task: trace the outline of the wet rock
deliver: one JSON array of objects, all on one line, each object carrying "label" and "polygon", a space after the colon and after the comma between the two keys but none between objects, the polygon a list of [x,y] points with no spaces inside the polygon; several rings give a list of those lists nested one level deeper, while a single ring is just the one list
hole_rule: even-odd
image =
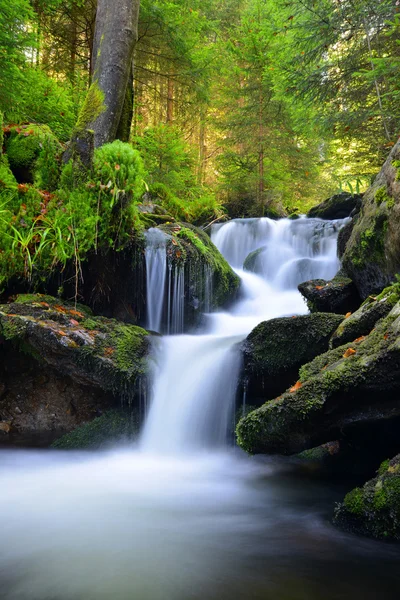
[{"label": "wet rock", "polygon": [[330,348],[335,348],[346,343],[353,341],[362,336],[368,335],[374,327],[375,323],[384,317],[389,314],[394,305],[400,300],[400,283],[385,289],[379,296],[370,296],[362,305],[358,310],[348,316],[339,326],[333,335],[330,344]]},{"label": "wet rock", "polygon": [[344,316],[332,314],[314,313],[314,314],[292,317],[276,318],[260,324],[253,330],[242,345],[244,361],[244,373],[243,378],[247,386],[247,399],[250,404],[260,404],[260,398],[264,403],[267,398],[273,398],[295,382],[300,367],[328,349],[330,337],[343,320]]},{"label": "wet rock", "polygon": [[331,281],[320,279],[311,280],[300,284],[298,288],[302,295],[306,298],[308,306],[311,312],[330,312],[340,314],[346,314],[353,311],[359,307],[361,301],[356,288],[353,282],[340,271]]},{"label": "wet rock", "polygon": [[359,432],[373,424],[398,418],[400,414],[400,404],[398,400],[400,388],[400,301],[384,319],[380,320],[368,336],[324,353],[300,368],[298,382],[279,397],[266,403],[240,421],[237,428],[238,442],[246,450],[252,453],[276,453],[291,454],[320,445],[333,439],[339,439]]},{"label": "wet rock", "polygon": [[307,213],[307,217],[312,218],[319,218],[329,220],[340,219],[349,217],[354,210],[358,211],[361,206],[362,195],[343,192],[338,194],[334,195],[318,205],[314,207]]},{"label": "wet rock", "polygon": [[360,214],[348,240],[342,261],[343,267],[348,275],[354,282],[362,299],[373,293],[378,293],[393,281],[396,273],[400,272],[400,141],[393,148],[388,158],[374,182],[364,195]]},{"label": "wet rock", "polygon": [[18,297],[16,301],[6,305],[0,305],[0,335],[5,340],[11,342],[41,362],[49,365],[64,375],[68,375],[77,383],[109,391],[118,396],[132,398],[135,393],[135,385],[147,372],[148,335],[146,331],[138,327],[102,317],[94,317],[86,307],[76,307],[67,303],[62,304],[55,298],[31,295]]},{"label": "wet rock", "polygon": [[400,454],[391,460],[387,460],[383,462],[376,477],[369,481],[361,488],[356,488],[346,495],[343,502],[336,507],[334,518],[335,524],[348,531],[380,539],[389,539],[400,540]]},{"label": "wet rock", "polygon": [[355,218],[354,218],[343,226],[340,230],[338,235],[337,246],[337,251],[339,259],[343,257],[347,244],[351,236],[356,220]]},{"label": "wet rock", "polygon": [[258,257],[264,253],[267,249],[267,246],[263,246],[259,248],[250,253],[246,258],[243,265],[243,269],[250,272],[257,273],[258,272],[257,265],[257,261]]}]

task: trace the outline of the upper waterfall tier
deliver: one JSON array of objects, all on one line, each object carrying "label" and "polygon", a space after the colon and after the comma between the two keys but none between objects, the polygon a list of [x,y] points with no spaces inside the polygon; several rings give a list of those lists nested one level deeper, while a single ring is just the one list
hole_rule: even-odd
[{"label": "upper waterfall tier", "polygon": [[[340,265],[337,255],[337,233],[348,220],[325,221],[314,219],[301,218],[296,220],[283,219],[276,221],[266,218],[259,219],[236,219],[221,225],[215,225],[212,232],[212,240],[220,251],[234,268],[247,268],[260,276],[278,289],[295,289],[300,282],[316,278],[331,279],[339,269]],[[254,251],[254,255],[249,257]]]}]

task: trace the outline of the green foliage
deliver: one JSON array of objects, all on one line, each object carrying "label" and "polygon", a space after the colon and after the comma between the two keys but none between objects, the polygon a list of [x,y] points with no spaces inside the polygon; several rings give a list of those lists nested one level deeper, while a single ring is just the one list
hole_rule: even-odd
[{"label": "green foliage", "polygon": [[[7,169],[6,162],[1,163],[0,174],[4,171],[8,178],[6,187],[1,194],[0,227],[0,239],[2,251],[0,255],[0,285],[15,273],[29,279],[44,276],[57,266],[62,268],[72,261],[75,265],[76,276],[80,275],[78,267],[89,251],[111,247],[119,249],[141,231],[141,223],[138,215],[137,204],[144,190],[144,170],[142,161],[137,151],[127,144],[117,141],[97,149],[94,159],[93,173],[86,173],[86,180],[72,186],[70,164],[63,168],[60,187],[53,193],[37,190],[33,186],[24,184],[17,187]],[[47,127],[35,126],[35,133],[26,137],[15,130],[7,147],[12,149],[14,161],[31,165],[35,161],[36,184],[54,190],[58,176],[58,162],[53,152],[55,145]],[[25,147],[25,142],[31,139],[35,142]],[[44,133],[44,137],[39,137],[39,132]],[[39,156],[36,162],[37,151]]]},{"label": "green foliage", "polygon": [[77,95],[69,84],[61,80],[57,81],[40,69],[25,66],[19,76],[18,94],[12,103],[3,106],[6,122],[14,123],[29,122],[47,124],[60,141],[65,142],[69,140],[76,118],[78,107],[76,100]]},{"label": "green foliage", "polygon": [[184,141],[180,132],[176,127],[161,124],[155,127],[147,129],[142,136],[135,137],[135,144],[139,150],[144,162],[148,175],[149,190],[152,197],[160,202],[167,212],[177,219],[193,223],[203,223],[223,215],[220,203],[209,189],[197,183],[195,172],[195,162],[192,150]]},{"label": "green foliage", "polygon": [[60,169],[60,163],[62,147],[53,133],[47,125],[26,124],[28,125],[14,126],[10,128],[9,134],[6,144],[6,152],[12,171],[23,181],[31,181],[35,180],[37,187],[51,191],[55,190],[58,184]]}]

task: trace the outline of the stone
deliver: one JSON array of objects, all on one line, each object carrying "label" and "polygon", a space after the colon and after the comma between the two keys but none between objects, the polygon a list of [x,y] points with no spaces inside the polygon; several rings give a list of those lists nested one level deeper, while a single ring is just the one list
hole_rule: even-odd
[{"label": "stone", "polygon": [[359,307],[361,301],[358,294],[356,287],[352,281],[340,271],[332,280],[328,281],[321,279],[312,280],[301,283],[298,287],[301,294],[306,298],[308,307],[311,312],[329,312],[339,314],[346,314],[355,310]]},{"label": "stone", "polygon": [[301,316],[277,318],[261,323],[251,332],[242,345],[244,367],[243,376],[247,389],[247,401],[251,404],[260,404],[269,398],[273,398],[295,382],[300,367],[318,355],[328,350],[330,337],[344,319],[341,315],[321,313],[315,313]]},{"label": "stone", "polygon": [[272,453],[293,454],[322,444],[334,439],[340,439],[365,432],[373,425],[400,417],[399,393],[400,389],[400,302],[398,302],[386,317],[378,321],[369,335],[324,353],[300,368],[298,382],[280,396],[251,412],[240,421],[237,427],[238,444],[250,453]]},{"label": "stone", "polygon": [[342,260],[343,267],[348,276],[353,280],[362,299],[366,298],[371,294],[378,293],[393,282],[396,274],[400,271],[400,140],[394,146],[380,172],[375,179],[373,184],[365,193],[363,197],[361,211],[348,240]]},{"label": "stone", "polygon": [[312,218],[319,218],[328,220],[341,219],[348,217],[356,210],[357,211],[361,207],[362,195],[358,194],[351,194],[346,192],[342,192],[334,195],[318,205],[314,207],[307,213],[307,217]]}]

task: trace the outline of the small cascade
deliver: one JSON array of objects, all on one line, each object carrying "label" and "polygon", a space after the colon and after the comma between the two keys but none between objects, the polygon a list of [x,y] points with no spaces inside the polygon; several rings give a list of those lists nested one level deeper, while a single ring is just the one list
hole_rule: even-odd
[{"label": "small cascade", "polygon": [[205,313],[210,313],[213,307],[213,275],[210,265],[204,265],[203,279],[204,291],[204,309],[203,309]]},{"label": "small cascade", "polygon": [[185,297],[185,275],[183,267],[175,266],[175,268],[170,267],[169,270],[168,295],[168,324],[167,328],[168,334],[179,334],[184,332],[184,311],[185,307],[184,303]]},{"label": "small cascade", "polygon": [[[238,345],[259,322],[280,316],[307,313],[307,308],[297,288],[297,284],[311,277],[332,278],[340,266],[336,254],[337,233],[346,221],[329,222],[305,218],[294,221],[287,220],[251,219],[232,221],[214,229],[212,239],[242,279],[242,299],[228,312],[211,312],[206,319],[207,324],[203,334],[166,337],[159,341],[158,368],[155,378],[154,394],[140,444],[143,451],[173,453],[206,451],[225,444],[231,430],[240,366],[240,355]],[[175,334],[183,331],[184,272],[170,266],[168,281],[168,312],[169,332]],[[212,272],[206,269],[195,276],[205,279],[203,300],[206,312],[212,306]],[[263,246],[263,250],[258,255],[254,273],[240,270],[248,254]],[[242,412],[246,410],[246,386],[243,391]]]},{"label": "small cascade", "polygon": [[147,329],[160,333],[162,332],[162,326],[163,312],[167,274],[167,258],[166,249],[167,237],[160,229],[151,228],[146,233],[146,247],[145,251],[146,267],[147,300],[146,304],[147,308]]},{"label": "small cascade", "polygon": [[338,232],[348,220],[326,221],[315,219],[300,218],[294,221],[286,219],[276,221],[266,218],[260,219],[242,219],[234,220],[226,224],[214,226],[211,239],[228,261],[237,268],[241,268],[250,253],[256,252],[252,265],[252,270],[275,287],[283,290],[296,289],[298,284],[304,281],[318,278],[331,279],[341,267],[336,253]]}]

